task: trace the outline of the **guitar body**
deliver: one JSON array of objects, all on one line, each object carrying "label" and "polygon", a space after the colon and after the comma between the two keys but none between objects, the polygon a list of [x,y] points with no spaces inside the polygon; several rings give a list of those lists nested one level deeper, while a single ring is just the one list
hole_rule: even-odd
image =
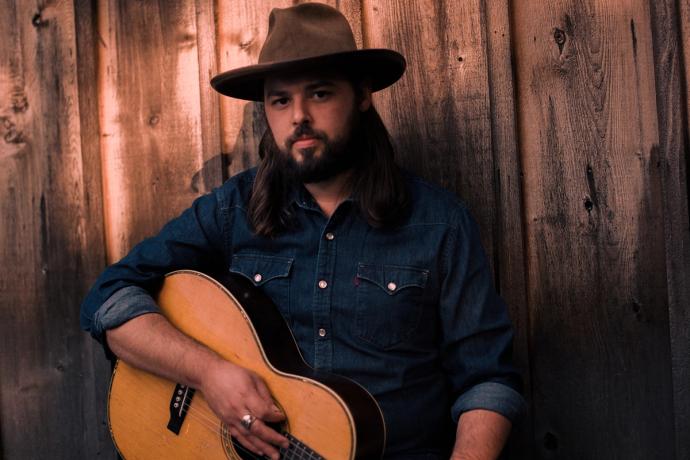
[{"label": "guitar body", "polygon": [[[230,276],[221,283],[201,273],[190,271],[178,271],[167,276],[157,298],[163,313],[174,326],[231,362],[254,371],[263,378],[277,403],[287,416],[286,422],[280,429],[285,431],[292,444],[282,458],[372,459],[382,457],[385,443],[385,428],[382,415],[373,397],[360,386],[349,379],[316,371],[305,364],[284,319],[267,297],[244,278]],[[259,458],[246,452],[231,437],[221,422],[204,401],[203,394],[135,368],[122,361],[118,361],[111,382],[108,406],[108,415],[111,433],[117,449],[125,459],[232,459]]]}]

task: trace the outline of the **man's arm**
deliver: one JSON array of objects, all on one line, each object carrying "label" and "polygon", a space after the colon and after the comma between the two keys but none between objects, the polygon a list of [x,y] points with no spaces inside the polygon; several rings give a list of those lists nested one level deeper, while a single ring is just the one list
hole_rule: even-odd
[{"label": "man's arm", "polygon": [[[285,418],[274,404],[267,387],[259,376],[246,369],[228,362],[206,347],[180,332],[158,313],[149,313],[134,318],[117,327],[106,331],[106,338],[111,350],[129,364],[155,374],[200,390],[210,407],[229,427],[231,434],[246,447],[261,455],[265,454],[276,460],[280,456],[275,445],[288,446],[288,440],[265,425],[264,421],[279,421]],[[247,431],[241,424],[240,419],[246,413],[258,418]]]},{"label": "man's arm", "polygon": [[447,275],[442,289],[441,314],[444,336],[444,365],[458,395],[453,404],[451,412],[454,420],[458,420],[455,445],[452,459],[491,459],[499,456],[514,422],[520,419],[526,408],[524,399],[520,393],[520,376],[511,361],[513,331],[506,306],[494,289],[492,273],[482,246],[477,225],[467,211],[457,214],[455,238],[451,238],[446,260]]},{"label": "man's arm", "polygon": [[465,412],[460,416],[456,433],[456,441],[450,460],[486,460],[498,458],[508,438],[512,424],[507,418],[495,412],[486,410],[477,409]]}]

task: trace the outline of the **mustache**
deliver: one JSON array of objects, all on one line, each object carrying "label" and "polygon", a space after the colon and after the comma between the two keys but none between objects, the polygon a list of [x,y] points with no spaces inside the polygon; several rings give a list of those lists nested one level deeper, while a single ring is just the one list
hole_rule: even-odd
[{"label": "mustache", "polygon": [[324,141],[328,138],[324,133],[314,130],[309,124],[303,123],[296,128],[294,133],[286,140],[286,145],[289,150],[296,141],[305,136],[312,137]]}]

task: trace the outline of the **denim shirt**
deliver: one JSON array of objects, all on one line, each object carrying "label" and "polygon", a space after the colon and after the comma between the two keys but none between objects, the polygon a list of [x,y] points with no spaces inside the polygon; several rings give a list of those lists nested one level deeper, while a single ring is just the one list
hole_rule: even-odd
[{"label": "denim shirt", "polygon": [[159,311],[148,293],[158,287],[165,273],[179,269],[214,270],[221,269],[242,275],[268,294],[289,324],[305,360],[312,367],[347,376],[364,386],[377,400],[383,412],[387,430],[387,458],[447,458],[460,412],[480,408],[499,412],[515,422],[524,409],[519,376],[511,363],[512,331],[506,307],[493,288],[492,278],[475,223],[464,206],[451,194],[410,175],[405,176],[412,204],[403,222],[392,228],[370,227],[352,201],[343,202],[328,219],[303,186],[291,196],[295,227],[271,239],[253,234],[245,209],[256,171],[249,170],[234,177],[212,193],[197,199],[182,215],[168,223],[159,234],[140,243],[123,259],[103,272],[83,302],[80,325],[103,343],[105,331],[141,314]]}]

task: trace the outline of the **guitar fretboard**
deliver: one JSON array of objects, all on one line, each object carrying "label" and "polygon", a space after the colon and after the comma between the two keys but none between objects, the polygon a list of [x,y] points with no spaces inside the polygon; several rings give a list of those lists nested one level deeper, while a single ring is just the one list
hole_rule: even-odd
[{"label": "guitar fretboard", "polygon": [[326,459],[320,455],[298,439],[291,435],[290,433],[284,432],[283,434],[290,442],[290,446],[287,448],[280,448],[280,458],[289,460],[293,459],[324,460]]}]

